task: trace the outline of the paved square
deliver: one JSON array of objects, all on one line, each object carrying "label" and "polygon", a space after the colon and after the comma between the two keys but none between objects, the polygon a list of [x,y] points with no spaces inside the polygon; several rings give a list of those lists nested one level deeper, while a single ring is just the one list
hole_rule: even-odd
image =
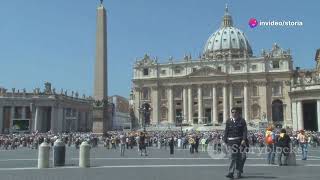
[{"label": "paved square", "polygon": [[[148,149],[148,156],[140,156],[136,148],[125,151],[125,156],[121,158],[119,149],[115,150],[108,150],[101,146],[96,148],[91,149],[91,168],[78,168],[78,161],[79,151],[73,147],[67,148],[66,155],[66,167],[52,168],[52,161],[50,162],[51,168],[47,169],[37,169],[37,150],[21,148],[16,150],[1,150],[0,157],[0,179],[7,180],[61,180],[65,179],[74,180],[95,180],[106,179],[118,180],[128,179],[133,180],[150,179],[155,180],[164,179],[189,180],[202,179],[200,180],[224,179],[227,172],[228,158],[216,159],[212,159],[207,152],[200,152],[197,154],[190,154],[188,150],[175,149],[175,155],[169,155],[169,149],[159,149],[152,147]],[[280,167],[276,165],[267,165],[265,159],[266,155],[257,153],[259,149],[255,148],[253,153],[248,154],[248,159],[245,166],[244,179],[320,179],[320,174],[319,170],[320,164],[320,153],[318,149],[310,148],[309,153],[309,159],[303,162],[300,155],[297,156],[297,166]]]}]

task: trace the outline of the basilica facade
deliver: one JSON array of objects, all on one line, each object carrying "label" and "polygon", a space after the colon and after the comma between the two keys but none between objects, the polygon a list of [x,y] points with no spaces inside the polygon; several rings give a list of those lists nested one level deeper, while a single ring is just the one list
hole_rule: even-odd
[{"label": "basilica facade", "polygon": [[[231,16],[226,7],[220,28],[211,35],[205,44],[202,54],[196,58],[187,55],[181,59],[177,59],[169,58],[167,63],[159,63],[157,58],[153,58],[147,54],[135,63],[133,69],[133,106],[135,117],[139,124],[156,125],[166,124],[177,125],[206,125],[219,126],[225,123],[230,116],[231,108],[235,107],[239,109],[243,117],[248,123],[256,124],[261,121],[268,121],[274,124],[289,127],[293,127],[291,101],[289,95],[291,87],[291,78],[293,70],[293,63],[290,50],[285,50],[275,43],[270,50],[262,50],[261,54],[257,56],[253,55],[252,49],[248,40],[244,33],[239,29],[235,27]],[[150,114],[146,122],[144,113],[141,113],[141,106],[146,103],[150,105]]]}]

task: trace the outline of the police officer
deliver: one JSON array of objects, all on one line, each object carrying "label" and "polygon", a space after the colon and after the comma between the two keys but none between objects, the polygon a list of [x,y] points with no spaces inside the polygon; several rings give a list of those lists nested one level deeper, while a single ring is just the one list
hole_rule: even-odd
[{"label": "police officer", "polygon": [[231,178],[235,177],[234,176],[235,171],[236,173],[236,178],[241,178],[241,169],[242,171],[241,164],[241,154],[240,149],[241,145],[245,145],[246,144],[245,140],[247,139],[247,128],[246,121],[241,117],[238,109],[234,107],[233,107],[231,111],[232,115],[231,118],[226,121],[226,124],[224,137],[224,141],[227,145],[230,153],[231,159],[230,165],[226,177]]}]

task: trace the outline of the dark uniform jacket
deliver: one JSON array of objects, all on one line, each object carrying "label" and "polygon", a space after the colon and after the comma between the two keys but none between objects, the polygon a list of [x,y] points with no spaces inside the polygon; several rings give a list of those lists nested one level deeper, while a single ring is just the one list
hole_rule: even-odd
[{"label": "dark uniform jacket", "polygon": [[284,134],[284,137],[282,138],[279,136],[277,140],[277,144],[275,144],[279,147],[285,147],[289,148],[290,146],[291,139],[290,138],[287,134]]},{"label": "dark uniform jacket", "polygon": [[[229,145],[237,144],[240,145],[241,141],[247,139],[247,128],[246,121],[242,118],[241,117],[234,121],[230,119],[227,120],[225,130],[224,138],[224,142]],[[228,140],[228,138],[238,138],[236,137],[240,137],[239,139],[233,140]]]}]

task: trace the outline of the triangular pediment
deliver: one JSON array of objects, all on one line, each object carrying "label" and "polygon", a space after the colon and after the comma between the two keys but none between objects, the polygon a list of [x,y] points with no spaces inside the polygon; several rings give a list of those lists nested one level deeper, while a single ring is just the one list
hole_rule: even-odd
[{"label": "triangular pediment", "polygon": [[207,67],[203,67],[193,72],[188,75],[190,77],[201,77],[216,76],[224,76],[227,74],[211,67],[205,66]]}]

